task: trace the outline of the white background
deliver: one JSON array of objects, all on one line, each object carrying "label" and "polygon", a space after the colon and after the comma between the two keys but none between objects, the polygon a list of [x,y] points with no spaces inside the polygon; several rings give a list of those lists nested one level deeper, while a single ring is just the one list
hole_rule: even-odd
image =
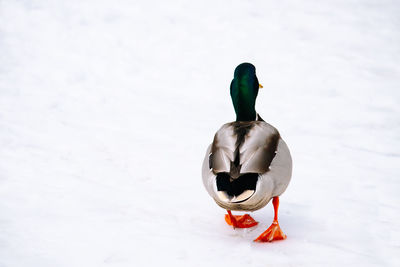
[{"label": "white background", "polygon": [[[400,5],[398,1],[383,0],[297,1],[175,1],[37,1],[0,0],[0,267],[134,266],[400,266],[400,107]],[[206,148],[221,125],[236,119],[228,91],[234,68],[244,61],[256,65],[259,81],[265,88],[260,90],[256,108],[262,117],[277,128],[291,149],[294,165],[292,181],[280,202],[280,225],[288,237],[285,241],[262,244],[251,242],[272,223],[273,209],[271,204],[251,215],[261,223],[253,229],[232,230],[224,221],[224,213],[207,194],[201,182],[201,166]]]}]

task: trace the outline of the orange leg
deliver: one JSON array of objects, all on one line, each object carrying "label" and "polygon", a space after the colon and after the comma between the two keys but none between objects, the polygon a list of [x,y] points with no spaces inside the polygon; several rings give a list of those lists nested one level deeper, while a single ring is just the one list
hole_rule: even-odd
[{"label": "orange leg", "polygon": [[239,215],[232,215],[231,211],[229,210],[227,210],[228,214],[225,215],[225,220],[228,224],[233,226],[233,228],[247,228],[252,227],[258,224],[258,222],[253,219],[249,214]]},{"label": "orange leg", "polygon": [[270,227],[257,238],[253,241],[264,242],[271,242],[275,240],[281,240],[286,239],[286,236],[282,231],[279,225],[278,220],[279,197],[274,197],[273,199],[274,213],[274,218],[273,222]]}]

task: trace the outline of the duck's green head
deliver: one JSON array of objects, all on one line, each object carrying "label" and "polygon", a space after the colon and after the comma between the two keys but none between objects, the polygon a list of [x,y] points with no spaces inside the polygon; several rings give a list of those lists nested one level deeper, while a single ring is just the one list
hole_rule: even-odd
[{"label": "duck's green head", "polygon": [[255,66],[249,63],[242,63],[236,67],[234,74],[234,78],[231,83],[230,92],[232,100],[236,115],[236,121],[251,121],[256,120],[255,102],[257,97],[259,88],[262,88],[258,81],[255,70]]}]

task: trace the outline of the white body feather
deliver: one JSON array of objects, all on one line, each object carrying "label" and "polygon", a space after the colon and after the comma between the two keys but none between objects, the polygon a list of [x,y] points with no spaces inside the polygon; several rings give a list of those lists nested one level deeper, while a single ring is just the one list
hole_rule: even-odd
[{"label": "white body feather", "polygon": [[[229,201],[221,195],[217,189],[216,182],[217,173],[222,172],[229,172],[235,156],[234,152],[237,148],[237,136],[231,124],[226,124],[217,132],[213,143],[208,148],[203,162],[202,171],[203,182],[206,189],[210,195],[215,200],[217,204],[225,209],[251,211],[257,210],[265,206],[273,197],[281,195],[286,189],[290,181],[292,172],[292,161],[289,149],[283,139],[279,138],[276,148],[276,153],[266,171],[260,172],[261,167],[260,158],[262,159],[262,148],[265,148],[266,141],[277,129],[265,122],[256,121],[246,136],[244,142],[239,146],[241,170],[240,168],[240,174],[252,172],[259,174],[255,192],[245,200],[240,202]],[[210,167],[210,157],[213,144],[214,146],[217,139],[218,141],[218,148],[213,158],[219,163],[216,169]],[[249,195],[249,191],[243,193]]]}]

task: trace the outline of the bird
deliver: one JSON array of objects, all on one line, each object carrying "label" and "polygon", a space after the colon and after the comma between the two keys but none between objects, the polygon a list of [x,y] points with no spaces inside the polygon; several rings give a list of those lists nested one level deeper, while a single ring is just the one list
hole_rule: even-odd
[{"label": "bird", "polygon": [[264,121],[255,109],[256,99],[260,88],[263,88],[256,75],[256,67],[250,63],[242,63],[235,68],[233,80],[230,85],[230,94],[237,120],[225,124],[215,133],[213,141],[208,147],[202,166],[202,177],[203,183],[208,193],[220,207],[227,210],[225,217],[226,223],[234,228],[249,228],[259,224],[249,214],[239,215],[233,215],[231,211],[254,211],[263,208],[272,200],[274,211],[274,218],[271,226],[253,241],[260,242],[270,242],[287,238],[280,227],[278,220],[279,197],[286,189],[291,179],[292,173],[292,161],[291,154],[287,145],[276,128]]}]

